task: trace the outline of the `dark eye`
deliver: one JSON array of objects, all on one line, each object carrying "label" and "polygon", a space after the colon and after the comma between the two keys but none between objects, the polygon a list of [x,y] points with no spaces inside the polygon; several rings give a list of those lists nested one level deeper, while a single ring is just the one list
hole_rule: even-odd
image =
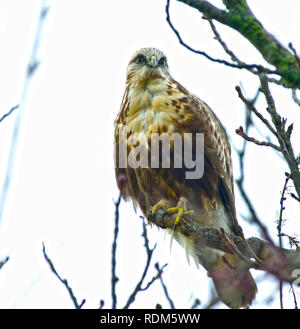
[{"label": "dark eye", "polygon": [[146,61],[146,59],[144,55],[138,55],[135,60],[136,63],[139,64],[144,64]]},{"label": "dark eye", "polygon": [[163,57],[159,60],[158,65],[161,66],[166,66],[167,62],[165,57]]}]

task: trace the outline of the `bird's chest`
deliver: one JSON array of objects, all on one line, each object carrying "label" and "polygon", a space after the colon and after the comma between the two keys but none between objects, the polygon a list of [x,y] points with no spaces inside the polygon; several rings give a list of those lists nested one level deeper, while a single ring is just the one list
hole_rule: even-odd
[{"label": "bird's chest", "polygon": [[166,133],[171,134],[176,131],[176,120],[177,114],[172,107],[166,91],[161,88],[159,84],[151,84],[143,88],[132,88],[129,93],[129,109],[126,121],[126,126],[129,134],[144,134],[148,140],[150,138],[152,133]]}]

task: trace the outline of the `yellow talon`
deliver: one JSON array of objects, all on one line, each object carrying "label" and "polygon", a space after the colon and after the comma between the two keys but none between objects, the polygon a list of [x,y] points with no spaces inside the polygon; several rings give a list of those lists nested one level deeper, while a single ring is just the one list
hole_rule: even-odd
[{"label": "yellow talon", "polygon": [[168,203],[167,201],[163,199],[154,205],[152,209],[152,216],[153,214],[154,216],[158,209],[164,208],[165,210],[165,214],[169,216],[170,216],[175,213],[177,213],[177,215],[173,226],[173,230],[175,233],[176,227],[180,221],[182,216],[188,214],[193,214],[194,211],[192,210],[187,211],[183,209],[185,208],[179,207],[175,207],[167,208]]},{"label": "yellow talon", "polygon": [[160,209],[159,204],[158,202],[157,205],[156,203],[152,209],[152,214],[154,214],[157,210],[159,207]]},{"label": "yellow talon", "polygon": [[173,227],[173,231],[177,230],[176,229],[176,227],[179,223],[182,216],[187,214],[191,214],[195,211],[192,210],[188,211],[186,211],[182,208],[176,207],[172,207],[174,208],[168,208],[167,211],[168,215],[170,215],[174,213],[177,213],[177,217],[176,218]]},{"label": "yellow talon", "polygon": [[161,200],[153,206],[152,211],[152,215],[156,215],[155,214],[159,208],[160,209],[166,208],[167,204],[167,201],[163,199],[164,200]]}]

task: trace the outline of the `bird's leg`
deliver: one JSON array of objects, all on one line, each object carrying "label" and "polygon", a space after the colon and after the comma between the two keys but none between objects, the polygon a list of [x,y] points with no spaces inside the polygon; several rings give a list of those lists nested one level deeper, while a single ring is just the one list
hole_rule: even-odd
[{"label": "bird's leg", "polygon": [[175,213],[177,213],[177,216],[174,223],[173,228],[174,233],[176,229],[176,228],[179,223],[182,216],[182,215],[191,214],[195,211],[191,210],[187,211],[187,199],[183,197],[180,197],[176,207],[170,208],[167,209],[167,213],[169,216]]}]

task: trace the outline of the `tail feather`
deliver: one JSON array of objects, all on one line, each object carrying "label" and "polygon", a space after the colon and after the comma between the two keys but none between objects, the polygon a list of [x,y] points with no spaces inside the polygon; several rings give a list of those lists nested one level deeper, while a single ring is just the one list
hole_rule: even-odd
[{"label": "tail feather", "polygon": [[189,239],[182,235],[175,232],[170,231],[173,238],[183,246],[188,256],[192,256],[194,259],[197,265],[200,264],[207,270],[208,274],[212,279],[220,300],[230,308],[246,308],[250,306],[256,295],[257,291],[256,284],[249,270],[244,268],[242,263],[237,255],[226,255],[226,258],[223,252],[198,244],[196,245],[194,240]]},{"label": "tail feather", "polygon": [[236,268],[231,268],[225,265],[219,266],[214,269],[214,271],[209,273],[209,275],[212,279],[214,283],[217,292],[220,298],[224,304],[231,308],[245,308],[249,307],[254,299],[257,292],[256,284],[249,270],[240,269]]}]

